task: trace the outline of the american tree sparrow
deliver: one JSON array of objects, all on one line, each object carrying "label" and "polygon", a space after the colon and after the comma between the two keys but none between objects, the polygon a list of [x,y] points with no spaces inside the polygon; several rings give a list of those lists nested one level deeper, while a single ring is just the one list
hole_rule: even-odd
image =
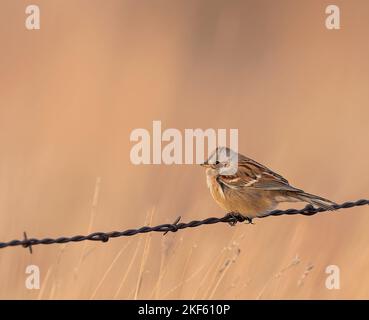
[{"label": "american tree sparrow", "polygon": [[263,165],[228,148],[224,147],[218,147],[202,165],[206,168],[207,184],[214,199],[223,209],[234,215],[240,215],[251,223],[253,218],[257,217],[266,216],[281,202],[296,202],[300,201],[307,202],[315,206],[327,209],[332,210],[335,203],[327,199],[311,194],[305,192],[290,185],[288,181],[280,175],[274,172]]}]

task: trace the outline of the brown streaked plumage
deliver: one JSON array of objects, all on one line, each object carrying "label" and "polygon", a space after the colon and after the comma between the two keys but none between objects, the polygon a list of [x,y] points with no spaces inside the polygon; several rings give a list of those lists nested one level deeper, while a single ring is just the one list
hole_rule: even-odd
[{"label": "brown streaked plumage", "polygon": [[228,148],[219,146],[202,166],[206,167],[207,184],[214,199],[225,211],[240,214],[250,220],[256,217],[264,216],[274,209],[280,202],[295,202],[300,201],[307,202],[315,206],[329,209],[333,209],[334,202],[324,198],[311,194],[305,192],[290,185],[288,181],[280,175],[261,164],[253,160],[235,152]]}]

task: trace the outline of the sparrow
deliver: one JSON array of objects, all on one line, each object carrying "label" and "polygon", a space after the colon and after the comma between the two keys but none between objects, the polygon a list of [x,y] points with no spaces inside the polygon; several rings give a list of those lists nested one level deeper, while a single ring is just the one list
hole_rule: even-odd
[{"label": "sparrow", "polygon": [[214,200],[225,210],[231,215],[236,216],[241,216],[251,224],[254,217],[263,217],[276,208],[279,203],[286,202],[306,202],[314,206],[323,208],[329,210],[333,210],[336,203],[322,197],[307,193],[300,189],[291,186],[285,178],[259,163],[226,147],[218,147],[201,166],[206,167],[206,173],[207,185]]}]

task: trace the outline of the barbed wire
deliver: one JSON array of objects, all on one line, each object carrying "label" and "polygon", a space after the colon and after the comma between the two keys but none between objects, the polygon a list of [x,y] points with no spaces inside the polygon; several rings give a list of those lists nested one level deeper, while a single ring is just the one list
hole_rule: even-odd
[{"label": "barbed wire", "polygon": [[[209,225],[219,223],[226,223],[234,225],[238,222],[247,222],[252,223],[252,220],[237,213],[227,213],[223,218],[212,217],[202,220],[194,220],[187,223],[179,222],[182,217],[178,217],[174,223],[170,224],[163,224],[151,227],[150,226],[146,226],[136,229],[130,229],[122,231],[102,232],[95,232],[88,235],[78,235],[70,237],[46,238],[40,239],[32,238],[28,238],[26,232],[22,235],[24,236],[23,240],[14,240],[7,242],[0,242],[0,249],[10,247],[21,246],[30,250],[32,254],[32,246],[39,245],[62,244],[71,242],[92,241],[99,241],[106,242],[111,238],[115,238],[127,236],[131,236],[143,233],[154,232],[159,232],[165,234],[169,232],[175,232],[182,229],[198,227],[202,225]],[[290,215],[299,214],[308,216],[327,211],[331,211],[330,209],[322,208],[316,208],[311,205],[308,205],[302,209],[273,210],[266,215],[257,218],[264,218],[270,216]],[[351,201],[332,206],[334,210],[345,209],[358,206],[369,205],[369,199],[362,199],[352,202]]]}]

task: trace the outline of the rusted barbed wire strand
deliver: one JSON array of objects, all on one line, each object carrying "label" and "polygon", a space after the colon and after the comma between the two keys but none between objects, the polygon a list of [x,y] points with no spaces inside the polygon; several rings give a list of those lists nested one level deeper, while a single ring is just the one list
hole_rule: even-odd
[{"label": "rusted barbed wire strand", "polygon": [[[202,220],[196,220],[186,223],[180,222],[180,217],[172,224],[163,224],[152,227],[148,226],[145,226],[138,229],[130,229],[122,231],[102,232],[95,232],[88,235],[78,235],[70,237],[46,238],[40,239],[32,238],[28,238],[26,233],[24,232],[24,240],[14,240],[7,242],[0,242],[0,249],[10,247],[21,246],[30,250],[32,254],[32,246],[37,245],[63,244],[63,243],[87,241],[99,241],[106,242],[111,238],[116,238],[126,236],[133,236],[141,233],[158,232],[165,234],[169,232],[175,232],[182,229],[198,227],[202,225],[207,225],[219,223],[227,223],[234,224],[238,222],[243,222],[249,220],[239,215],[228,214],[221,218],[212,217]],[[316,208],[311,205],[308,205],[302,209],[275,210],[264,216],[258,217],[259,218],[263,218],[270,216],[290,215],[299,214],[309,216],[326,211],[333,212],[323,208]],[[334,210],[345,209],[358,206],[369,205],[369,199],[362,199],[352,202],[347,202],[333,206]]]}]

